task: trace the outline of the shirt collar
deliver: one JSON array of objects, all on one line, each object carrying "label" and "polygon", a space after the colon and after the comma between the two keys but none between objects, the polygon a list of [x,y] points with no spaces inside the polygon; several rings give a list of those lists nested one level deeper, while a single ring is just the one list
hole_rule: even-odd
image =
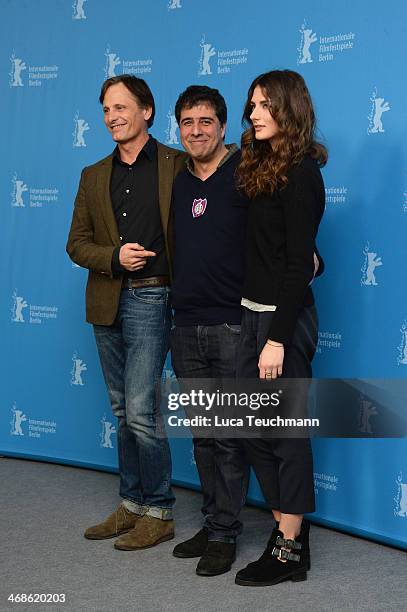
[{"label": "shirt collar", "polygon": [[[150,135],[148,140],[139,154],[144,154],[150,161],[154,161],[157,156],[157,141]],[[113,163],[125,166],[134,165],[132,164],[127,164],[121,160],[118,146],[116,146],[113,152]],[[134,163],[138,162],[136,160]]]},{"label": "shirt collar", "polygon": [[[228,150],[224,157],[221,159],[217,167],[218,170],[222,165],[223,165],[239,150],[237,145],[234,143],[230,144],[225,145]],[[193,161],[191,157],[189,157],[186,163],[186,166],[190,173],[196,176],[195,174]]]}]

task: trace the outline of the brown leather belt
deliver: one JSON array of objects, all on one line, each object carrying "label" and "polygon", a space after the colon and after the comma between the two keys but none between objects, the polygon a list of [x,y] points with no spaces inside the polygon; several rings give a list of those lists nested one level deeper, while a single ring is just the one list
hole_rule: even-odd
[{"label": "brown leather belt", "polygon": [[123,283],[124,287],[133,288],[157,287],[168,286],[169,284],[169,276],[165,275],[160,276],[156,276],[137,279],[135,278],[124,278]]}]

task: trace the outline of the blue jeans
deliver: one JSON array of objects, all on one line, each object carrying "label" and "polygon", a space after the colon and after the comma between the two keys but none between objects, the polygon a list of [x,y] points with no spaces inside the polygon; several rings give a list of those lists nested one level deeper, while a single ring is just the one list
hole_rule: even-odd
[{"label": "blue jeans", "polygon": [[[203,493],[203,505],[204,525],[208,530],[209,541],[233,542],[243,529],[238,517],[245,502],[248,484],[249,468],[244,453],[242,441],[238,439],[212,438],[193,438],[194,454]],[[184,378],[197,379],[235,378],[237,350],[240,339],[240,325],[224,325],[175,327],[171,332],[171,352],[172,362],[176,376],[180,379]]]},{"label": "blue jeans", "polygon": [[171,489],[171,456],[167,438],[163,435],[164,429],[162,416],[156,401],[156,384],[160,379],[169,344],[169,333],[171,317],[169,302],[169,291],[167,287],[122,289],[117,318],[112,326],[93,326],[100,359],[113,413],[118,419],[118,448],[121,497],[132,502],[137,514],[146,514],[167,520],[172,518],[172,507],[175,499]]}]

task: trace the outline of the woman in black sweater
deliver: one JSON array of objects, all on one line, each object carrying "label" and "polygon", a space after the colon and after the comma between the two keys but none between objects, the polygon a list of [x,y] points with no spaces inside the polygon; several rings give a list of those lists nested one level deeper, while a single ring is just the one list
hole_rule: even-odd
[{"label": "woman in black sweater", "polygon": [[[314,276],[315,240],[325,204],[325,191],[319,167],[327,162],[327,149],[314,139],[315,118],[311,99],[303,78],[296,72],[285,70],[265,73],[256,78],[250,87],[243,117],[248,126],[242,137],[242,157],[238,169],[238,183],[250,198],[246,268],[242,302],[243,315],[237,371],[240,378],[311,378],[311,364],[318,338],[316,309],[310,284]],[[309,543],[309,525],[302,515],[314,511],[314,499],[312,453],[309,439],[252,438],[245,440],[246,451],[277,524],[261,558],[238,573],[236,579],[237,584],[252,586],[264,586],[287,580],[305,580],[310,566]]]}]

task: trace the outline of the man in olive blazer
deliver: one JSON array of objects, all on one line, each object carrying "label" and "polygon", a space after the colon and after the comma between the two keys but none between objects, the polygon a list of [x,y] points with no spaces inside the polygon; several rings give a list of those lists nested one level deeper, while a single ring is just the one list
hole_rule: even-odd
[{"label": "man in olive blazer", "polygon": [[171,488],[171,458],[167,439],[160,434],[162,419],[156,404],[155,385],[159,381],[168,347],[171,312],[169,300],[170,256],[170,211],[172,184],[177,173],[184,167],[185,155],[180,151],[166,147],[149,136],[148,129],[153,123],[155,109],[153,96],[145,81],[130,75],[109,78],[102,86],[100,101],[103,106],[105,124],[117,145],[114,153],[82,171],[66,250],[73,261],[89,270],[86,292],[86,320],[93,325],[101,364],[114,415],[118,417],[117,430],[121,504],[106,520],[84,531],[87,539],[103,539],[119,536],[114,545],[119,550],[133,550],[150,547],[174,537],[172,510],[174,498]]},{"label": "man in olive blazer", "polygon": [[[110,198],[110,184],[113,154],[86,168],[82,172],[67,246],[67,251],[72,260],[79,265],[89,269],[89,273],[86,291],[86,319],[89,323],[101,325],[111,325],[114,321],[117,313],[122,285],[122,276],[114,276],[111,266],[113,251],[122,246]],[[158,164],[159,199],[160,214],[165,241],[167,259],[171,267],[171,250],[170,211],[172,184],[175,177],[185,165],[185,155],[180,151],[157,142]]]}]

